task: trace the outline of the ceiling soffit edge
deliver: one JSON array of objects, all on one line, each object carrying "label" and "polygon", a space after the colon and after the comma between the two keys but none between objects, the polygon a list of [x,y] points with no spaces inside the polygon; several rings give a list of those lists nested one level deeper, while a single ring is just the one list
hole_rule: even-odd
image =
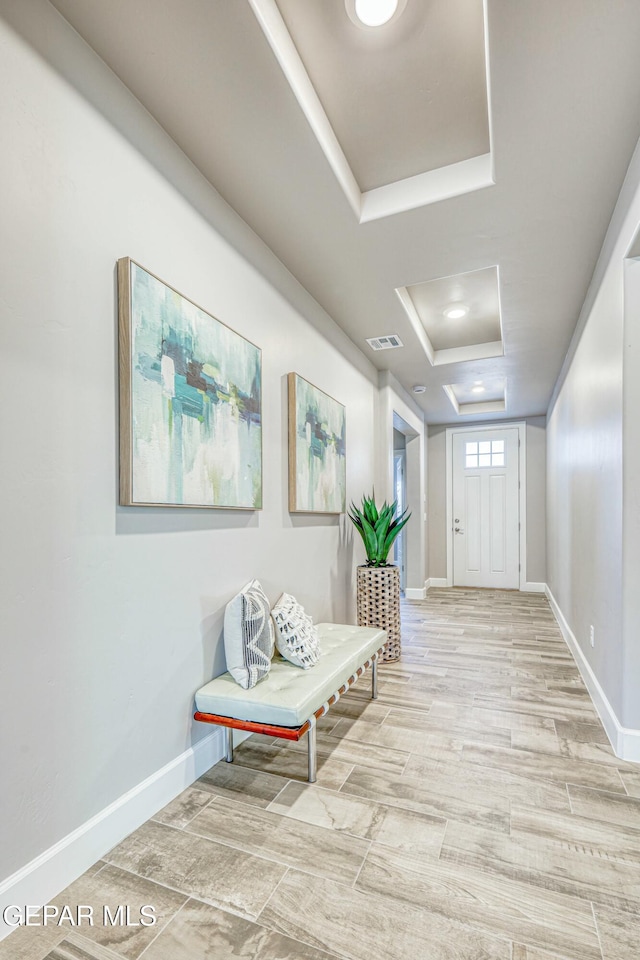
[{"label": "ceiling soffit edge", "polygon": [[[492,265],[495,270],[497,300],[498,304],[499,336],[498,340],[435,349],[407,286],[394,288],[414,332],[431,366],[503,357],[505,355],[504,330],[500,291],[500,265]],[[484,272],[490,268],[483,268],[447,278],[434,278],[421,282],[428,285],[434,280],[454,279],[458,276],[463,277]]]},{"label": "ceiling soffit edge", "polygon": [[486,401],[468,402],[470,401],[461,402],[457,396],[455,390],[455,384],[451,384],[443,385],[443,389],[451,404],[457,416],[489,414],[490,413],[504,413],[507,409],[507,387],[505,382],[502,397],[497,397]]},{"label": "ceiling soffit edge", "polygon": [[359,223],[372,221],[486,188],[495,185],[487,12],[487,0],[483,0],[486,81],[490,152],[368,190],[361,190],[329,119],[322,105],[275,0],[248,0],[262,30],[323,152]]}]

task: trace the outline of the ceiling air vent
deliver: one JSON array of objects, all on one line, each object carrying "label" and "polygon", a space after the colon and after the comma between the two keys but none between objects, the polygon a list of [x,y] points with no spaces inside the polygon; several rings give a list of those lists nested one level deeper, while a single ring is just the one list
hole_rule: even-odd
[{"label": "ceiling air vent", "polygon": [[402,347],[405,346],[397,334],[392,334],[374,338],[367,338],[367,342],[374,351],[378,351]]}]

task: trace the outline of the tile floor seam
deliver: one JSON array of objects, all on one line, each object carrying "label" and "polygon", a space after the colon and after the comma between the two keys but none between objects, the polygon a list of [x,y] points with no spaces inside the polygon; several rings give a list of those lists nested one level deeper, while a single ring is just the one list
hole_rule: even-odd
[{"label": "tile floor seam", "polygon": [[623,783],[621,780],[622,789],[619,791],[614,789],[610,785],[604,786],[596,786],[583,783],[577,783],[569,777],[566,781],[551,781],[558,783],[562,782],[566,784],[568,788],[571,787],[590,790],[607,793],[615,797],[625,799],[629,798]]},{"label": "tile floor seam", "polygon": [[[156,815],[150,818],[150,821],[165,826],[171,826],[176,829],[183,830],[202,812],[208,808],[216,799],[216,796],[210,796],[210,798],[204,806],[199,809],[187,820],[179,827],[166,821],[158,820]],[[163,807],[158,813],[162,812]],[[206,790],[201,792],[207,792]]]},{"label": "tile floor seam", "polygon": [[[483,934],[491,939],[503,941],[509,944],[513,943],[513,938],[508,934],[494,931],[489,933],[480,926],[470,920],[462,919],[456,916],[455,920],[456,924],[471,931],[476,935]],[[409,906],[419,913],[426,915],[432,915],[434,912],[430,907],[419,903],[412,902]],[[377,892],[369,895],[389,905],[389,900],[394,898]],[[365,893],[361,890],[357,890],[358,893]],[[586,899],[583,903],[590,904]],[[404,901],[398,901],[399,904]]]},{"label": "tile floor seam", "polygon": [[[483,869],[491,876],[506,880],[511,879],[518,883],[530,886],[534,892],[538,890],[555,893],[562,897],[581,905],[590,907],[594,902],[586,891],[583,895],[576,891],[576,884],[583,884],[582,880],[575,881],[569,878],[573,891],[557,890],[553,887],[546,887],[518,876],[509,877],[509,873],[516,875],[520,869],[564,884],[566,880],[565,875],[557,870],[551,872],[503,859],[497,856],[485,856],[482,867],[476,865],[476,869]],[[624,902],[617,905],[615,909],[631,916],[637,916],[637,911],[626,908]],[[461,866],[456,859],[449,861],[443,861],[453,866]],[[603,902],[598,905],[603,909],[610,909],[609,905]],[[508,869],[508,873],[499,869],[502,865]],[[611,892],[611,898],[618,896],[617,892]],[[584,855],[574,850],[580,856]],[[629,902],[634,902],[632,897]]]},{"label": "tile floor seam", "polygon": [[[246,915],[235,912],[227,906],[220,905],[192,894],[187,896],[185,901],[174,915],[175,916],[190,903],[200,904],[218,910],[222,913],[245,920],[249,923],[253,924],[268,932],[276,932],[274,928],[269,926],[262,921],[259,914],[254,918],[249,919]],[[265,909],[270,899],[276,892],[278,887],[282,882],[291,868],[287,868],[284,875],[278,882],[274,888],[265,904],[261,909],[260,914]],[[167,922],[161,933],[170,925]],[[149,944],[144,950],[148,949]]]},{"label": "tile floor seam", "polygon": [[[298,937],[291,937],[287,934],[286,936],[294,942],[317,950],[331,960],[350,960],[350,958],[344,953],[336,951],[335,949],[330,953],[322,948],[315,948],[314,945],[302,940]],[[251,922],[268,933],[280,933],[276,928],[269,926],[262,920],[257,918]],[[228,958],[228,960],[232,960],[232,958]],[[266,909],[266,905],[263,909]],[[215,958],[211,959],[215,960]],[[227,958],[223,959],[227,960]]]},{"label": "tile floor seam", "polygon": [[[273,773],[269,771],[261,771],[255,767],[242,764],[241,758],[234,758],[232,766],[241,768],[254,773],[259,772],[267,772],[270,776],[285,779],[282,775]],[[295,778],[287,777],[287,781],[296,782],[301,782],[299,779]],[[354,764],[349,771],[345,778],[345,782],[351,774]],[[349,764],[343,761],[338,761],[344,766],[350,766]],[[343,785],[342,783],[338,789],[340,790]],[[278,794],[282,792],[283,786],[278,793]],[[255,806],[251,804],[248,804],[248,806]],[[306,780],[302,782],[308,782],[308,780]],[[236,798],[241,802],[240,798]],[[267,809],[265,808],[257,808],[260,809]],[[320,769],[320,764],[318,766]]]},{"label": "tile floor seam", "polygon": [[[477,936],[482,934],[489,939],[508,943],[512,943],[512,938],[507,935],[495,932],[488,933],[473,923],[458,917],[455,920],[456,925],[462,928],[470,931]],[[375,892],[366,894],[363,890],[354,890],[358,895],[366,896],[380,904],[380,908],[381,912],[388,912],[390,901],[394,899],[386,894]],[[416,903],[407,904],[413,912],[426,916],[432,916],[433,912],[429,907]],[[406,960],[418,960],[420,959],[411,957]],[[330,881],[339,885],[339,881]],[[404,901],[395,901],[400,905]]]},{"label": "tile floor seam", "polygon": [[626,785],[623,778],[622,773],[619,768],[615,767],[622,785],[622,786],[624,793],[627,797],[630,796]]},{"label": "tile floor seam", "polygon": [[568,800],[570,813],[575,816],[575,812],[573,808],[571,800],[571,796],[568,783],[566,781],[565,784],[565,788]]},{"label": "tile floor seam", "polygon": [[413,754],[409,753],[407,755],[407,759],[406,759],[401,771],[400,772],[400,778],[402,778],[405,774],[412,755]]},{"label": "tile floor seam", "polygon": [[348,775],[344,781],[336,791],[338,793],[342,793],[345,786],[352,775],[356,768],[357,764],[354,763],[351,767],[350,771]]},{"label": "tile floor seam", "polygon": [[[518,775],[535,779],[540,779],[547,783],[566,784],[576,787],[599,790],[622,796],[628,795],[624,783],[620,776],[621,786],[621,791],[615,790],[611,784],[599,786],[577,782],[570,778],[566,779],[538,777],[534,776],[535,770],[530,773],[523,773]],[[485,767],[505,773],[514,772],[507,767],[498,764],[484,764],[482,758],[475,760],[466,756],[464,762],[476,766]],[[547,756],[553,760],[571,760],[562,754],[556,755],[521,749],[521,753],[529,753],[535,756]],[[599,769],[614,770],[619,773],[614,765],[608,763],[600,764],[594,761],[574,761],[582,763],[587,763]],[[512,748],[505,747],[500,749],[508,750]]]},{"label": "tile floor seam", "polygon": [[369,839],[368,842],[368,848],[364,856],[361,864],[359,868],[356,876],[351,885],[352,889],[356,889],[356,885],[371,850],[373,840]]},{"label": "tile floor seam", "polygon": [[594,923],[598,940],[600,946],[600,950],[603,958],[605,960],[603,946],[596,914],[594,902],[591,902],[591,907],[593,915]]},{"label": "tile floor seam", "polygon": [[[268,810],[272,803],[274,803],[291,782],[296,782],[287,777],[281,789],[278,792],[264,809]],[[243,804],[248,807],[252,805],[249,804]]]},{"label": "tile floor seam", "polygon": [[445,841],[446,834],[449,823],[448,817],[445,821],[445,826],[442,835],[438,852],[438,856],[435,858],[436,862],[441,861],[441,856]]},{"label": "tile floor seam", "polygon": [[150,942],[137,957],[136,960],[140,960],[152,945],[168,928],[187,904],[189,903],[191,898],[187,897],[184,902],[173,915],[169,921],[159,930]]},{"label": "tile floor seam", "polygon": [[345,778],[336,792],[341,791],[343,786],[346,784],[349,778],[352,774],[356,767],[356,763],[350,765],[349,771]]},{"label": "tile floor seam", "polygon": [[[118,870],[136,877],[141,880],[159,886],[188,900],[195,900],[205,904],[216,909],[222,910],[237,917],[254,922],[256,918],[250,914],[235,910],[227,904],[221,906],[219,902],[215,902],[192,892],[187,893],[183,890],[169,885],[158,880],[140,874],[126,867],[107,861],[108,865]],[[179,909],[186,904],[183,903]],[[290,868],[286,868],[286,872]]]},{"label": "tile floor seam", "polygon": [[270,902],[276,893],[278,889],[289,873],[292,868],[291,867],[287,867],[283,875],[273,889],[265,903],[255,918],[255,922],[259,923],[267,929],[274,929],[267,926],[268,925],[261,920],[262,915],[267,908]]},{"label": "tile floor seam", "polygon": [[[415,946],[410,960],[421,957],[414,930],[431,943],[430,960],[447,957],[458,931],[460,956],[482,954],[491,960],[555,957],[564,960],[636,957],[640,863],[623,857],[640,852],[640,799],[629,792],[635,787],[634,768],[622,768],[609,755],[600,720],[583,692],[576,666],[550,612],[548,602],[500,592],[442,589],[404,607],[403,663],[380,670],[379,705],[366,716],[370,698],[364,684],[345,695],[345,709],[326,736],[317,789],[326,800],[309,799],[292,820],[330,831],[339,866],[331,877],[289,861],[300,854],[288,815],[273,808],[305,793],[305,750],[262,748],[263,740],[253,736],[244,767],[239,746],[237,761],[213,772],[209,801],[184,823],[151,819],[157,836],[160,875],[188,886],[190,872],[162,870],[162,838],[191,837],[207,872],[216,847],[247,856],[247,878],[258,872],[272,878],[252,899],[257,916],[243,910],[245,900],[219,892],[215,873],[200,888],[222,899],[213,901],[154,879],[155,859],[137,860],[132,871],[104,857],[95,877],[107,866],[120,870],[127,890],[126,874],[169,892],[180,906],[139,955],[144,960],[164,930],[174,930],[158,954],[174,945],[181,960],[188,957],[184,910],[189,901],[244,919],[276,936],[263,948],[265,960],[272,960],[283,935],[302,958],[322,951],[344,960],[382,960],[386,926],[371,926],[379,912],[390,918],[388,947],[395,960],[409,960],[401,936]],[[266,834],[272,853],[255,852],[230,840],[199,833],[198,814],[229,803],[242,842],[245,812],[249,835],[252,811],[264,810],[267,832],[281,821],[287,834]],[[409,739],[424,752],[402,751],[401,764],[393,747],[333,735],[337,726],[348,730],[362,718],[372,725],[363,731],[400,730],[380,737],[398,745]],[[327,917],[303,896],[308,890],[327,897],[343,920],[338,931],[330,931]],[[355,763],[331,763],[342,742]],[[464,736],[465,717],[491,732],[481,738],[480,727]],[[481,821],[469,819],[467,808],[484,804]],[[400,814],[375,839],[388,811]],[[408,730],[393,723],[392,712],[409,719]],[[555,740],[566,740],[565,753],[550,752]],[[359,917],[342,911],[342,904],[356,906]],[[190,811],[188,793],[177,810]],[[319,864],[312,841],[309,862]],[[292,858],[277,859],[293,844]],[[407,920],[397,931],[393,916]],[[430,716],[437,729],[419,723]],[[360,851],[352,857],[350,837]],[[521,759],[529,772],[521,775]]]},{"label": "tile floor seam", "polygon": [[[326,874],[314,872],[305,865],[288,863],[273,856],[268,856],[261,852],[257,852],[236,845],[232,842],[221,838],[216,838],[191,831],[186,831],[190,836],[194,836],[204,840],[219,844],[229,849],[247,854],[247,855],[270,863],[274,863],[285,868],[287,870],[294,869],[299,871],[321,879],[332,879],[336,882],[341,882],[327,876]],[[330,830],[332,828],[321,827],[312,823],[310,826],[316,826],[320,829]],[[354,839],[364,842],[369,842],[365,838],[355,837]],[[296,822],[306,823],[306,821],[298,821]]]}]

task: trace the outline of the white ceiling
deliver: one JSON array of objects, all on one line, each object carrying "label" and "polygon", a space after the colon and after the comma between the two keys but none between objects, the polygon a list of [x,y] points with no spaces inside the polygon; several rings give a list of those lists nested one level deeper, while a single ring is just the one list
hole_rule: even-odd
[{"label": "white ceiling", "polygon": [[277,0],[277,5],[361,190],[367,190],[489,152],[483,9],[482,0],[434,0],[408,3],[400,17],[384,29],[359,28],[346,16],[344,0],[304,0]]},{"label": "white ceiling", "polygon": [[[406,387],[423,382],[428,390],[417,399],[431,424],[456,420],[442,386],[498,377],[508,381],[507,410],[497,418],[544,414],[579,312],[629,160],[640,133],[640,1],[628,0],[487,0],[492,144],[495,186],[359,224],[273,53],[247,0],[53,0],[55,5],[130,88],[203,173],[378,368],[391,370]],[[394,290],[417,283],[499,265],[505,356],[431,366]],[[406,348],[373,354],[364,338],[397,331]],[[386,69],[403,78],[403,45],[386,58]],[[428,18],[432,0],[407,0],[410,6]],[[306,0],[298,5],[316,15],[326,0]],[[412,84],[407,76],[407,102],[413,102]]]},{"label": "white ceiling", "polygon": [[501,413],[506,410],[507,396],[507,385],[505,380],[501,378],[468,381],[461,384],[444,385],[444,391],[452,405],[455,414],[467,417],[471,415],[485,415],[495,413]]},{"label": "white ceiling", "polygon": [[[497,341],[501,341],[500,309],[497,267],[490,267],[484,269],[412,285],[406,288],[434,350],[438,351]],[[445,314],[447,308],[461,306],[468,310],[467,316],[451,320]]]},{"label": "white ceiling", "polygon": [[[468,381],[463,384],[451,384],[453,394],[460,405],[472,403],[487,402],[505,399],[506,383],[502,378],[472,381]],[[483,391],[481,392],[474,392],[475,389]]]}]

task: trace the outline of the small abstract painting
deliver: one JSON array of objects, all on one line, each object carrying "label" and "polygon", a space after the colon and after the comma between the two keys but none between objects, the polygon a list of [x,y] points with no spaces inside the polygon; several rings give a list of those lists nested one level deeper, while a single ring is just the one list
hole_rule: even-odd
[{"label": "small abstract painting", "polygon": [[337,514],[345,512],[346,506],[346,419],[344,406],[295,373],[289,373],[288,378],[289,400],[289,510],[293,512]]},{"label": "small abstract painting", "polygon": [[258,509],[262,508],[261,350],[128,258],[118,260],[120,365],[120,504],[125,505]]}]

